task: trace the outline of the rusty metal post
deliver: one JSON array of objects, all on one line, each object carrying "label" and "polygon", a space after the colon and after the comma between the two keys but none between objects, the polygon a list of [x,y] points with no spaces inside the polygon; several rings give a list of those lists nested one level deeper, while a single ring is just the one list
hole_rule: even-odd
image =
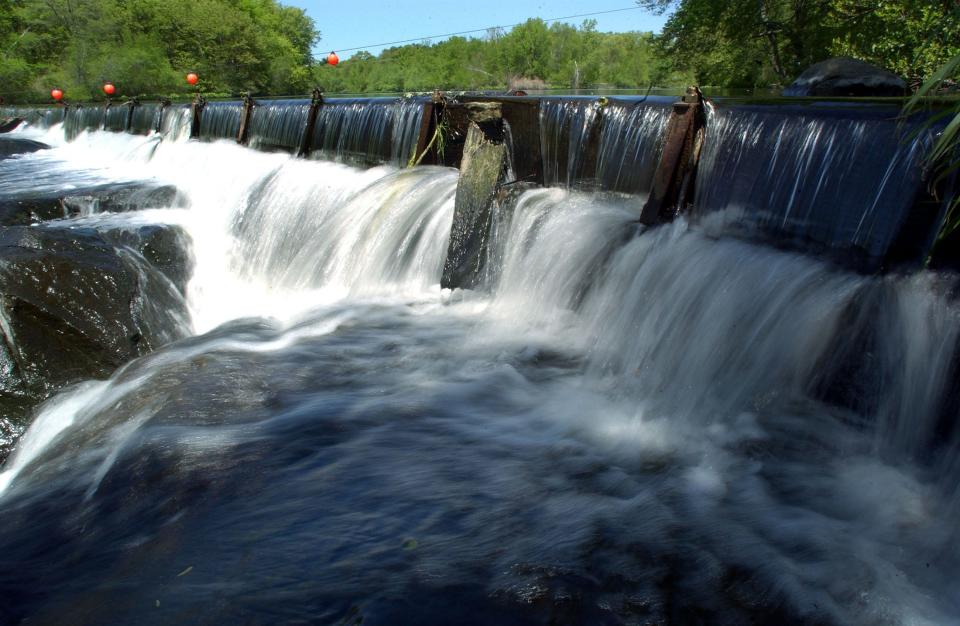
[{"label": "rusty metal post", "polygon": [[207,101],[198,93],[191,104],[191,123],[190,138],[199,138],[201,125],[200,122],[203,109]]},{"label": "rusty metal post", "polygon": [[252,97],[248,94],[243,94],[243,110],[241,116],[241,121],[238,133],[237,140],[239,144],[246,144],[248,140],[250,122],[255,103]]},{"label": "rusty metal post", "polygon": [[156,126],[154,130],[158,133],[162,131],[164,115],[166,114],[166,109],[171,105],[171,101],[168,99],[162,99],[159,104],[159,109],[157,117]]},{"label": "rusty metal post", "polygon": [[321,89],[315,88],[312,93],[311,104],[309,110],[305,129],[301,141],[298,152],[298,157],[308,157],[312,148],[313,135],[315,130],[317,117],[323,104],[323,94]]},{"label": "rusty metal post", "polygon": [[672,220],[692,197],[694,180],[699,157],[705,118],[702,93],[697,87],[689,87],[683,99],[675,104],[666,128],[664,146],[660,162],[655,174],[650,195],[641,213],[640,222],[649,225]]},{"label": "rusty metal post", "polygon": [[135,96],[125,104],[129,107],[125,128],[125,132],[129,133],[131,132],[134,114],[136,107],[139,106],[139,101]]}]

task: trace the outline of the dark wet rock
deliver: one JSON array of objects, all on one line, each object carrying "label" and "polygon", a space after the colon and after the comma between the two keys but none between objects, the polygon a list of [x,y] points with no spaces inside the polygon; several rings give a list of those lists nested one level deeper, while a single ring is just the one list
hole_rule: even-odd
[{"label": "dark wet rock", "polygon": [[[119,366],[185,335],[187,318],[184,301],[172,282],[137,252],[137,246],[119,246],[92,228],[73,228],[64,226],[10,227],[0,230],[0,369],[0,406],[8,416],[25,415],[30,408],[59,388],[79,380],[108,377]],[[176,240],[177,235],[161,235],[157,232],[140,235],[138,246],[157,254],[173,256],[162,242]]]},{"label": "dark wet rock", "polygon": [[14,130],[22,124],[24,120],[18,117],[8,118],[0,119],[0,133],[6,133],[10,132]]},{"label": "dark wet rock", "polygon": [[185,196],[173,185],[138,184],[98,188],[80,193],[73,193],[63,198],[63,205],[69,213],[74,214],[89,212],[124,212],[133,210],[172,207],[184,207],[188,205]]},{"label": "dark wet rock", "polygon": [[122,225],[117,227],[97,228],[101,235],[108,241],[118,246],[124,246],[134,249],[152,266],[169,279],[181,294],[185,293],[186,285],[192,274],[194,262],[191,253],[191,239],[184,229],[178,226],[162,224],[139,224],[137,225]]},{"label": "dark wet rock", "polygon": [[906,95],[908,91],[907,85],[901,78],[890,72],[865,62],[847,57],[835,57],[810,66],[789,86],[783,92],[783,96],[844,97],[893,97]]},{"label": "dark wet rock", "polygon": [[20,194],[0,198],[0,225],[26,225],[48,220],[99,212],[123,212],[135,210],[187,205],[186,198],[173,185],[159,185],[155,183],[112,183],[92,186],[84,189],[30,195]]},{"label": "dark wet rock", "polygon": [[17,155],[31,153],[51,147],[41,142],[19,137],[4,136],[0,136],[0,160],[8,158]]}]

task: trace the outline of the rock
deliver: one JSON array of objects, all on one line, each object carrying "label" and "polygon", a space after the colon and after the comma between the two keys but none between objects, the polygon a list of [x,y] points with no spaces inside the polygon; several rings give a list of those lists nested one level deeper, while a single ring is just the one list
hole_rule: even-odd
[{"label": "rock", "polygon": [[184,229],[178,226],[162,224],[125,224],[116,226],[96,227],[99,233],[108,241],[117,246],[124,246],[134,249],[153,267],[167,277],[181,294],[185,294],[187,284],[192,274],[194,262],[191,253],[191,239]]},{"label": "rock", "polygon": [[783,92],[783,96],[854,97],[872,97],[903,96],[908,93],[908,87],[902,79],[894,74],[868,63],[848,57],[835,57],[813,65],[808,68],[788,87]]},{"label": "rock", "polygon": [[69,214],[79,214],[101,212],[124,212],[134,210],[170,207],[184,207],[188,204],[186,199],[175,186],[137,183],[118,186],[114,185],[97,188],[79,193],[74,192],[63,198],[63,204]]},{"label": "rock", "polygon": [[[108,377],[119,366],[187,334],[188,316],[183,298],[169,279],[129,246],[118,246],[91,227],[45,226],[0,228],[0,405],[8,417],[19,408],[26,411],[61,387],[80,380]],[[161,252],[164,236],[174,241],[175,235],[141,235],[141,244]]]},{"label": "rock", "polygon": [[49,148],[48,144],[24,138],[7,136],[2,136],[0,139],[0,160],[21,154],[26,154]]},{"label": "rock", "polygon": [[0,133],[6,133],[10,132],[18,127],[24,120],[18,117],[1,119],[0,120]]},{"label": "rock", "polygon": [[110,184],[94,185],[84,189],[33,195],[18,194],[0,198],[0,226],[27,225],[43,221],[100,212],[122,212],[134,210],[186,205],[186,199],[174,186],[151,183]]}]

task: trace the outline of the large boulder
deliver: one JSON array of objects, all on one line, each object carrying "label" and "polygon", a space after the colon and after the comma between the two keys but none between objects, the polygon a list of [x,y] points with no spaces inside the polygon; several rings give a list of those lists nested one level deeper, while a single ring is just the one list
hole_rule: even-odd
[{"label": "large boulder", "polygon": [[0,137],[0,160],[6,159],[17,155],[30,153],[49,148],[50,146],[41,142],[14,136],[4,135]]},{"label": "large boulder", "polygon": [[894,74],[883,69],[862,61],[847,57],[835,57],[810,66],[788,87],[783,92],[783,96],[842,97],[889,97],[902,96],[908,94],[908,87],[902,79]]},{"label": "large boulder", "polygon": [[189,254],[162,248],[184,244],[181,233],[160,234],[162,230],[176,227],[152,226],[144,233],[103,233],[89,227],[71,227],[68,222],[31,227],[17,226],[0,229],[0,420],[8,420],[6,426],[0,424],[0,460],[4,451],[4,441],[36,403],[66,385],[80,380],[105,378],[123,364],[187,334],[190,321],[183,298],[175,284],[143,257],[142,251],[171,261],[174,257],[189,258]]}]

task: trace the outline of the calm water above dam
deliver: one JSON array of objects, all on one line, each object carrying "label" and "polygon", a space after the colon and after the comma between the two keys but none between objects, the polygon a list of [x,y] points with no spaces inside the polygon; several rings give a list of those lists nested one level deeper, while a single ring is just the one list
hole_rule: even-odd
[{"label": "calm water above dam", "polygon": [[[359,169],[346,164],[256,152],[232,143],[185,141],[181,125],[147,136],[80,131],[67,143],[61,126],[22,132],[54,147],[0,162],[0,196],[148,180],[176,186],[182,197],[175,205],[121,213],[97,211],[35,225],[35,229],[104,229],[152,223],[179,225],[189,235],[193,269],[185,290],[186,336],[125,365],[110,379],[78,383],[41,404],[0,474],[0,624],[544,623],[639,624],[960,624],[960,454],[954,398],[960,308],[950,295],[951,277],[929,271],[887,276],[855,275],[813,258],[726,236],[746,208],[714,195],[719,211],[693,224],[682,220],[647,231],[636,223],[640,198],[554,187],[521,192],[496,220],[486,289],[450,292],[439,287],[453,212],[458,172],[441,167]],[[624,177],[606,155],[598,175],[613,186]],[[561,185],[578,165],[572,157],[549,170]],[[664,123],[658,114],[636,114],[644,128]],[[706,190],[723,188],[719,172]],[[806,195],[810,208],[829,200]]]}]

